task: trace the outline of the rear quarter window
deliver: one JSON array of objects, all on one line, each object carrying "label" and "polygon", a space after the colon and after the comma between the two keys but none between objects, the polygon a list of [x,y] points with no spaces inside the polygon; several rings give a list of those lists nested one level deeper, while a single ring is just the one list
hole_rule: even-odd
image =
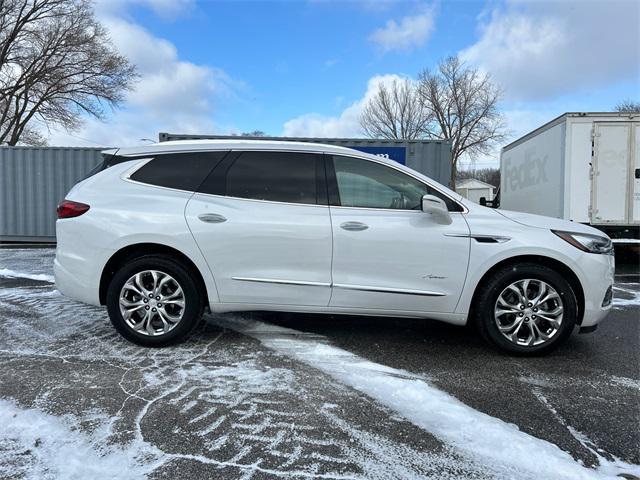
[{"label": "rear quarter window", "polygon": [[145,164],[130,176],[130,180],[152,185],[188,191],[195,191],[227,153],[225,150],[216,152],[178,153],[157,155]]}]

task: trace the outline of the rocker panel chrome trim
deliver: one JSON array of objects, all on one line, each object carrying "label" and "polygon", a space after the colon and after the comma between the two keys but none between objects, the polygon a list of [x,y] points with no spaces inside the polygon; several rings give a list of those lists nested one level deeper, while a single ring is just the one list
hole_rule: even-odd
[{"label": "rocker panel chrome trim", "polygon": [[381,293],[385,293],[406,294],[410,295],[433,296],[439,297],[447,295],[445,293],[419,290],[384,287],[380,287],[348,284],[333,284],[333,288],[338,288],[352,290],[365,291]]},{"label": "rocker panel chrome trim", "polygon": [[276,279],[264,278],[242,277],[232,277],[233,280],[240,281],[256,282],[261,283],[281,284],[288,285],[311,286],[326,287],[330,287],[331,283],[321,282],[304,281],[292,280]]}]

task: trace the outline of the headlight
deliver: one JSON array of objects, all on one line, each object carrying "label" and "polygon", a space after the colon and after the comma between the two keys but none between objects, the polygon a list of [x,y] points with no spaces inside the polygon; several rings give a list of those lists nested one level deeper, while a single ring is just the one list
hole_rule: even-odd
[{"label": "headlight", "polygon": [[613,255],[613,246],[612,242],[608,237],[579,233],[552,230],[552,232],[570,244],[583,251],[591,253]]}]

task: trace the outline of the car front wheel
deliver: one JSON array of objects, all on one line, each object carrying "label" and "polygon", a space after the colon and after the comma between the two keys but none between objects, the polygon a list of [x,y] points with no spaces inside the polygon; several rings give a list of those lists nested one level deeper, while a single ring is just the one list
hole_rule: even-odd
[{"label": "car front wheel", "polygon": [[203,309],[203,302],[198,287],[188,269],[180,263],[169,257],[161,256],[146,256],[131,261],[121,267],[114,276],[107,291],[107,306],[110,318],[115,328],[127,339],[137,344],[150,347],[160,347],[176,343],[184,339],[201,320]]},{"label": "car front wheel", "polygon": [[480,288],[476,297],[476,322],[481,335],[491,344],[503,350],[520,354],[539,354],[546,353],[556,348],[567,339],[572,332],[578,320],[578,311],[576,298],[571,286],[562,275],[547,266],[524,263],[507,267],[497,271]]}]

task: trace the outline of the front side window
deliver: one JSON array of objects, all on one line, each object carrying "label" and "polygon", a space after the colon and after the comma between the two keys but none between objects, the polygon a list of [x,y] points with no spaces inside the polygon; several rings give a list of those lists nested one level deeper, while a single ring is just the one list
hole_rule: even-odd
[{"label": "front side window", "polygon": [[233,197],[291,203],[312,204],[320,203],[318,193],[317,169],[320,164],[322,157],[315,154],[288,152],[243,152],[228,169],[223,194]]},{"label": "front side window", "polygon": [[349,207],[373,208],[407,210],[421,210],[421,198],[426,194],[436,195],[445,201],[450,211],[459,209],[456,203],[420,181],[393,168],[377,163],[363,159],[340,156],[333,156],[333,162],[339,199],[332,198],[332,204]]}]

